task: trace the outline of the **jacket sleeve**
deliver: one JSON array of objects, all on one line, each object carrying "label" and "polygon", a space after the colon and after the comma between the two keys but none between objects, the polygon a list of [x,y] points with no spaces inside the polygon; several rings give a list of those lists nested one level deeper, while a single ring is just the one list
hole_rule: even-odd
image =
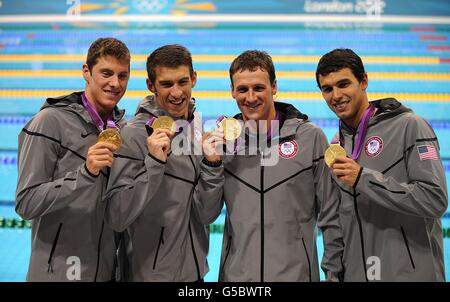
[{"label": "jacket sleeve", "polygon": [[63,177],[54,178],[55,169],[61,156],[64,152],[70,152],[62,146],[59,130],[61,127],[58,122],[54,109],[50,108],[41,111],[26,125],[19,135],[18,170],[18,181],[16,189],[16,212],[24,219],[33,219],[64,208],[77,199],[80,192],[84,192],[90,188],[94,188],[103,176],[93,176],[85,169],[84,160],[80,160],[80,166],[75,170],[66,172]]},{"label": "jacket sleeve", "polygon": [[342,262],[343,244],[343,237],[339,221],[338,206],[339,208],[339,193],[332,179],[330,170],[324,160],[324,154],[328,144],[325,136],[321,130],[317,129],[314,145],[314,149],[313,168],[315,189],[319,212],[317,225],[322,231],[324,250],[321,266],[327,281],[340,281],[344,270]]},{"label": "jacket sleeve", "polygon": [[[107,203],[105,218],[106,223],[114,230],[120,232],[124,230],[132,223],[136,220],[150,202],[158,190],[163,180],[165,168],[165,163],[149,155],[145,143],[146,135],[139,132],[146,130],[139,129],[131,126],[125,126],[121,132],[124,141],[123,145],[115,157],[111,170],[106,192],[104,199]],[[140,138],[143,142],[135,141]]]},{"label": "jacket sleeve", "polygon": [[193,202],[194,210],[200,222],[206,225],[212,224],[220,214],[223,207],[223,188],[225,180],[224,173],[224,167],[223,163],[217,167],[210,166],[203,162],[200,164],[200,176],[198,184],[195,188]]},{"label": "jacket sleeve", "polygon": [[[429,218],[440,218],[445,212],[447,208],[447,193],[445,173],[439,154],[439,146],[436,135],[429,124],[420,117],[416,116],[408,121],[407,129],[405,135],[405,149],[403,158],[406,168],[407,181],[402,181],[391,176],[387,176],[380,172],[372,170],[367,168],[363,168],[358,182],[355,187],[360,192],[373,202],[377,203],[391,210],[414,216]],[[435,149],[436,153],[436,159],[428,159],[420,158],[419,151],[419,146],[428,146]]]}]

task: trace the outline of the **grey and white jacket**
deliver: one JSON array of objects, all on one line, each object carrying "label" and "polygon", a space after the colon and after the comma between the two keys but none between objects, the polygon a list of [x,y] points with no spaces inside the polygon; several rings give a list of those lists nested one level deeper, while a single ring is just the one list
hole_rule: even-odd
[{"label": "grey and white jacket", "polygon": [[[316,240],[318,232],[317,227],[322,231],[324,246],[322,267],[328,280],[338,282],[342,268],[341,258],[343,249],[341,232],[338,220],[338,192],[333,184],[329,170],[324,161],[324,152],[328,145],[326,138],[321,129],[311,123],[306,116],[290,105],[275,101],[275,107],[280,115],[280,135],[271,138],[271,143],[263,143],[256,153],[248,152],[251,148],[251,144],[237,143],[235,155],[225,155],[222,167],[204,167],[205,172],[211,175],[206,181],[200,180],[200,186],[204,187],[204,191],[211,191],[216,187],[214,197],[204,201],[204,208],[210,212],[211,221],[216,218],[225,201],[227,212],[222,250],[219,281],[259,282],[264,281],[320,281]],[[266,155],[271,146],[275,146],[279,162],[273,165],[261,165],[262,154]],[[238,141],[248,141],[249,136],[243,133]],[[221,181],[225,183],[223,187],[217,186]],[[240,114],[235,118],[242,119]],[[214,175],[215,182],[211,184]]]},{"label": "grey and white jacket", "polygon": [[[92,281],[108,281],[114,278],[114,264],[115,246],[113,230],[104,225],[104,217],[105,205],[102,201],[102,196],[106,187],[108,172],[105,168],[97,177],[92,175],[84,168],[88,148],[96,143],[99,131],[82,104],[81,97],[82,92],[77,92],[66,96],[47,99],[41,109],[25,126],[19,135],[18,171],[19,175],[16,193],[16,211],[23,219],[32,220],[31,255],[27,277],[27,281],[67,281],[71,280]],[[124,112],[115,107],[112,118],[122,127],[125,123],[122,119]]]},{"label": "grey and white jacket", "polygon": [[[207,256],[209,245],[209,226],[202,223],[194,205],[195,192],[200,174],[200,155],[194,155],[193,149],[188,149],[182,154],[175,154],[179,150],[172,142],[172,150],[165,163],[149,155],[146,140],[149,135],[145,126],[150,118],[168,114],[156,104],[153,96],[147,96],[140,104],[135,117],[122,131],[124,144],[113,164],[106,197],[107,206],[106,221],[114,229],[118,231],[126,230],[128,239],[126,244],[129,266],[126,270],[130,281],[169,281],[190,282],[202,279],[208,271]],[[201,125],[193,117],[197,114],[192,101],[189,110],[189,117],[193,120],[176,135],[173,140],[181,138],[179,147],[201,148]]]},{"label": "grey and white jacket", "polygon": [[[357,161],[363,168],[353,188],[337,181],[341,192],[340,219],[344,236],[344,251],[345,281],[444,281],[443,236],[440,218],[445,213],[447,206],[447,190],[444,170],[439,155],[439,145],[436,135],[428,123],[396,100],[391,98],[370,102],[377,108],[377,112],[369,121],[362,151]],[[357,133],[341,122],[341,134],[347,154],[351,154]]]}]

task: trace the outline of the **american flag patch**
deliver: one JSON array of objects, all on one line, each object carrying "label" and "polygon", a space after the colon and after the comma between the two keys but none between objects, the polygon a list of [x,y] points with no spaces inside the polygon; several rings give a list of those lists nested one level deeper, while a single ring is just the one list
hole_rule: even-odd
[{"label": "american flag patch", "polygon": [[427,145],[417,146],[420,159],[421,160],[431,159],[434,160],[438,160],[437,152],[435,147],[433,146]]}]

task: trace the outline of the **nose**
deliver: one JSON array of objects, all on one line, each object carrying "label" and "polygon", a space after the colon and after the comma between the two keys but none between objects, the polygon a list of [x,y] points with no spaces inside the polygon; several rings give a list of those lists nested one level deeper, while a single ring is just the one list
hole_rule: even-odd
[{"label": "nose", "polygon": [[176,85],[172,86],[172,87],[170,91],[170,95],[175,98],[178,99],[182,96],[183,92],[182,91],[178,86],[179,85]]},{"label": "nose", "polygon": [[119,85],[119,81],[118,77],[114,75],[115,76],[111,76],[110,78],[109,85],[112,87],[117,88]]},{"label": "nose", "polygon": [[255,92],[251,89],[248,91],[247,100],[249,102],[255,102],[257,100],[257,96]]},{"label": "nose", "polygon": [[342,98],[342,94],[339,88],[333,88],[332,95],[333,100],[337,101],[341,99]]}]

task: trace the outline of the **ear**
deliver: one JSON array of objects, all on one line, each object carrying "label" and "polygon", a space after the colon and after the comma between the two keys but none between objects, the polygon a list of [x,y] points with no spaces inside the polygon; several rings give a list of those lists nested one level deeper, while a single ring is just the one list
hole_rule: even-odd
[{"label": "ear", "polygon": [[149,90],[150,91],[155,94],[156,94],[156,88],[154,84],[147,78],[146,81],[147,87]]},{"label": "ear", "polygon": [[231,94],[234,99],[237,98],[235,96],[236,94],[234,88],[233,83],[230,84]]},{"label": "ear", "polygon": [[191,78],[192,82],[192,87],[195,87],[197,80],[197,75],[196,71],[194,71]]},{"label": "ear", "polygon": [[274,82],[272,85],[272,95],[276,95],[277,93],[277,82],[275,79]]},{"label": "ear", "polygon": [[364,77],[360,84],[363,91],[367,91],[366,90],[368,86],[368,76],[366,72],[364,75]]},{"label": "ear", "polygon": [[89,70],[89,68],[87,64],[83,64],[82,69],[83,77],[86,82],[87,85],[89,85],[91,76],[91,74]]}]

